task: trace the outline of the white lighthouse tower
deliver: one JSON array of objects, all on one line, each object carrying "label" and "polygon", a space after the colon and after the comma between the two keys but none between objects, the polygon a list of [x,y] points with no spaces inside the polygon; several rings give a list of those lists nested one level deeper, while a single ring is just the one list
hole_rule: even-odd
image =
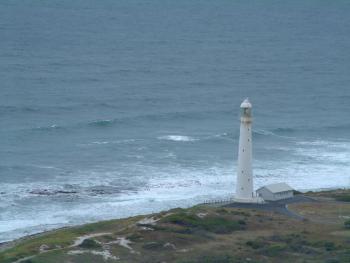
[{"label": "white lighthouse tower", "polygon": [[239,147],[238,158],[237,178],[236,187],[236,194],[235,199],[239,202],[257,202],[257,199],[254,194],[253,183],[252,158],[252,106],[248,99],[245,99],[240,106],[241,110],[240,127]]}]

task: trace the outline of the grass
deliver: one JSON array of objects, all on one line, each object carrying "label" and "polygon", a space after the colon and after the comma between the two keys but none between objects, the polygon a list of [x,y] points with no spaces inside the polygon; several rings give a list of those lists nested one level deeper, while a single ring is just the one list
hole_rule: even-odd
[{"label": "grass", "polygon": [[335,189],[337,190],[332,190],[317,192],[308,192],[307,194],[314,197],[324,197],[333,199],[337,201],[348,202],[350,202],[350,190],[348,189]]},{"label": "grass", "polygon": [[275,257],[279,255],[284,251],[287,249],[287,245],[283,244],[272,244],[268,246],[261,251],[262,254],[265,255],[272,257]]},{"label": "grass", "polygon": [[302,215],[307,219],[316,222],[327,224],[344,224],[346,218],[350,218],[350,207],[349,203],[343,202],[311,202],[309,203],[289,204],[288,208]]},{"label": "grass", "polygon": [[38,253],[39,249],[42,244],[46,244],[50,248],[54,248],[58,246],[62,246],[62,247],[70,245],[73,241],[77,235],[71,230],[63,230],[55,232],[43,236],[27,240],[16,246],[5,251],[0,254],[0,262],[3,263],[12,262],[24,257],[26,257]]},{"label": "grass", "polygon": [[52,231],[42,235],[24,240],[17,245],[11,248],[0,253],[0,263],[8,263],[13,262],[19,259],[33,255],[38,253],[41,245],[45,244],[51,249],[62,247],[66,247],[72,244],[77,237],[95,232],[104,232],[114,228],[118,229],[117,228],[129,223],[136,221],[140,217],[135,217],[131,219],[117,220],[104,221],[65,229]]}]

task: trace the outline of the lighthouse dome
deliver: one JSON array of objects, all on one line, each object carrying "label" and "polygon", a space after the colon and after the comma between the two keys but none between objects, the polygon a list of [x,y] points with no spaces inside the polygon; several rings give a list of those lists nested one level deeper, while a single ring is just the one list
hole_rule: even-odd
[{"label": "lighthouse dome", "polygon": [[250,103],[248,98],[247,98],[241,103],[240,107],[243,108],[252,108],[252,107],[251,103]]}]

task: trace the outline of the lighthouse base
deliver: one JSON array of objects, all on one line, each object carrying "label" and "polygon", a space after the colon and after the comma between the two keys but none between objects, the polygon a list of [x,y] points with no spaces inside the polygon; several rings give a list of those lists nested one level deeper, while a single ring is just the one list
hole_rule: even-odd
[{"label": "lighthouse base", "polygon": [[234,197],[233,200],[236,203],[253,203],[260,204],[264,203],[264,200],[260,197],[244,198],[238,198]]}]

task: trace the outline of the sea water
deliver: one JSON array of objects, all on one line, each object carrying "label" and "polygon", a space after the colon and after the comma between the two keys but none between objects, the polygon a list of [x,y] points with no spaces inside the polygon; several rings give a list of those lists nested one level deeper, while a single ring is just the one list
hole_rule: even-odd
[{"label": "sea water", "polygon": [[228,1],[180,0],[56,1],[0,1],[0,242],[53,228],[153,212],[176,207],[185,207],[212,199],[226,198],[234,195],[239,128],[239,105],[244,98],[249,97],[253,105],[254,180],[256,189],[265,184],[284,181],[297,189],[313,189],[350,186],[350,1]]}]

